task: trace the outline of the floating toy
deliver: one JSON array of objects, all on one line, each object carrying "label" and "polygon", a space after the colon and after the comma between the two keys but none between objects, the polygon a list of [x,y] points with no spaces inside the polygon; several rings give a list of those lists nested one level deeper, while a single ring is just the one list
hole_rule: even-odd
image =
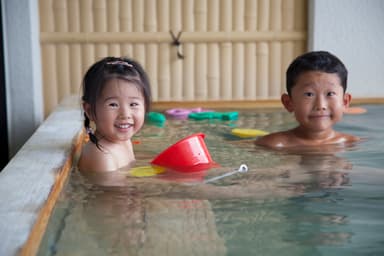
[{"label": "floating toy", "polygon": [[143,166],[139,167],[135,167],[131,169],[130,168],[130,173],[132,176],[139,177],[148,177],[163,173],[166,171],[166,168],[158,166]]},{"label": "floating toy", "polygon": [[173,108],[175,109],[170,109],[165,111],[165,112],[167,116],[176,118],[185,119],[189,117],[187,116],[191,113],[209,112],[211,112],[211,110],[206,110],[202,108],[194,108],[190,109],[184,108]]},{"label": "floating toy", "polygon": [[148,112],[146,115],[146,120],[151,123],[161,126],[163,126],[166,120],[166,118],[164,114],[157,112]]},{"label": "floating toy", "polygon": [[198,113],[190,113],[188,116],[188,118],[196,120],[212,119],[229,120],[237,120],[238,118],[238,112],[202,112]]},{"label": "floating toy", "polygon": [[268,134],[268,132],[261,130],[253,129],[249,129],[235,128],[231,130],[231,134],[237,136],[241,138],[253,138],[259,136],[263,136]]},{"label": "floating toy", "polygon": [[244,173],[248,171],[248,166],[245,164],[241,164],[239,168],[233,171],[228,172],[221,175],[210,178],[204,181],[204,183],[208,183],[213,182],[226,177],[230,176],[234,174],[240,173]]},{"label": "floating toy", "polygon": [[192,185],[204,183],[210,183],[215,182],[224,178],[227,177],[240,173],[244,173],[248,172],[248,166],[245,164],[241,164],[239,168],[232,171],[227,172],[223,174],[206,179],[205,180],[206,171],[196,172],[185,174],[185,173],[177,175],[178,174],[172,173],[168,173],[164,175],[161,176],[161,179],[163,179],[181,182],[185,183],[189,185]]},{"label": "floating toy", "polygon": [[180,108],[173,108],[175,109],[170,109],[165,111],[165,112],[168,116],[180,118],[184,118],[188,116],[192,111],[188,109]]},{"label": "floating toy", "polygon": [[154,165],[168,168],[175,171],[184,172],[194,172],[206,170],[213,167],[218,166],[218,164],[213,161],[206,146],[204,142],[205,134],[201,133],[197,133],[186,137],[180,140],[163,151],[157,157],[151,161],[151,164]]},{"label": "floating toy", "polygon": [[364,108],[360,107],[351,107],[347,108],[344,112],[344,113],[349,114],[362,114],[367,112],[368,111]]}]

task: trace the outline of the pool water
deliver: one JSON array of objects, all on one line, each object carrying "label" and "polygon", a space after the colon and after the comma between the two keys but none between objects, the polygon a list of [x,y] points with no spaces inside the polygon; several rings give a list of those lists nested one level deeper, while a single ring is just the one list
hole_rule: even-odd
[{"label": "pool water", "polygon": [[[366,105],[367,113],[359,115],[346,115],[335,129],[362,137],[362,141],[353,145],[321,148],[302,152],[277,152],[254,146],[252,140],[238,138],[230,134],[232,128],[253,128],[271,132],[291,128],[296,124],[291,115],[282,110],[240,111],[238,120],[229,121],[215,120],[167,120],[164,126],[147,124],[136,138],[135,150],[138,161],[135,166],[147,166],[156,155],[178,140],[193,133],[202,132],[206,134],[205,142],[214,161],[221,165],[205,172],[189,175],[170,172],[150,177],[132,177],[128,169],[102,175],[83,177],[75,167],[68,182],[58,201],[37,255],[268,255],[384,255],[384,134],[383,105]],[[238,173],[210,183],[204,181],[237,169],[242,164],[246,164],[250,170],[245,173]]]}]

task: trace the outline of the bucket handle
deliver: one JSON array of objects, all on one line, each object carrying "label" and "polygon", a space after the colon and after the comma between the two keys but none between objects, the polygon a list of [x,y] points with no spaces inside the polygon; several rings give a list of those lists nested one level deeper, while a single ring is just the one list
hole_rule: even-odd
[{"label": "bucket handle", "polygon": [[246,164],[241,164],[239,168],[233,171],[228,172],[218,176],[210,178],[204,181],[204,183],[208,183],[216,181],[225,177],[227,177],[237,173],[244,173],[248,171],[248,168]]}]

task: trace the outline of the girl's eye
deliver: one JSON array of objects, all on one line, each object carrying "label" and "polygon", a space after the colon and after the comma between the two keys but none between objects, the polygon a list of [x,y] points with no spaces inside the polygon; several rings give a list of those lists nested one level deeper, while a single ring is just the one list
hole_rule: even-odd
[{"label": "girl's eye", "polygon": [[140,105],[136,102],[134,102],[129,105],[132,107],[136,107]]},{"label": "girl's eye", "polygon": [[113,108],[117,108],[118,106],[118,104],[113,102],[111,103],[109,103],[108,106]]}]

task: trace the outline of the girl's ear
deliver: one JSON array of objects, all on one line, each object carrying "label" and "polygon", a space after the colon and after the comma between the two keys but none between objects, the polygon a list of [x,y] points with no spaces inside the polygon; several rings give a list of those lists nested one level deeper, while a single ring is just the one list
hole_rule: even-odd
[{"label": "girl's ear", "polygon": [[293,112],[294,108],[293,109],[293,104],[290,96],[286,93],[284,93],[281,97],[281,101],[285,108],[288,112]]},{"label": "girl's ear", "polygon": [[90,120],[90,121],[94,121],[94,115],[92,113],[92,109],[90,104],[86,102],[83,102],[83,109],[85,113]]}]

